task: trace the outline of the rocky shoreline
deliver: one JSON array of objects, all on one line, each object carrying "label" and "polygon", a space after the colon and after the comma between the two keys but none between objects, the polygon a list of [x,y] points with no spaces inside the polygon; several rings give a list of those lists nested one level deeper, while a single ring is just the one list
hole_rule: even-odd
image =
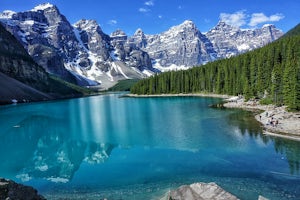
[{"label": "rocky shoreline", "polygon": [[124,96],[131,97],[141,98],[150,97],[174,97],[189,96],[208,97],[221,98],[225,99],[224,107],[229,108],[235,108],[244,109],[252,111],[259,111],[259,114],[255,115],[255,119],[261,123],[264,129],[263,134],[289,139],[293,140],[300,141],[300,112],[288,112],[285,106],[277,107],[273,105],[260,105],[258,101],[247,101],[246,103],[242,97],[218,94],[202,93],[193,93],[185,94],[181,94],[163,94],[145,95],[127,94]]},{"label": "rocky shoreline", "polygon": [[170,94],[158,94],[144,95],[130,94],[130,93],[123,96],[128,97],[144,98],[149,97],[186,97],[190,96],[203,97],[207,97],[220,98],[225,99],[230,98],[233,96],[220,94],[201,93],[190,93]]},{"label": "rocky shoreline", "polygon": [[24,186],[26,185],[19,184],[13,181],[2,178],[0,178],[0,199],[11,200],[16,200],[20,199],[25,200],[45,200],[45,198],[43,196],[39,195],[37,190],[29,186]]},{"label": "rocky shoreline", "polygon": [[300,141],[300,112],[288,112],[285,106],[278,107],[273,105],[260,105],[258,101],[249,101],[245,102],[243,98],[230,98],[225,100],[224,107],[229,108],[236,108],[245,109],[253,111],[253,110],[260,111],[260,113],[255,115],[255,119],[260,122],[263,128],[263,134],[284,138],[293,140]]}]

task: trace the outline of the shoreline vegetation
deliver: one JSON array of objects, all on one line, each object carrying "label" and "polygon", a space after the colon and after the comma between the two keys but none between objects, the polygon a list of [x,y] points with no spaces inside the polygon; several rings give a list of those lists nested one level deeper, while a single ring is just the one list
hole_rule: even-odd
[{"label": "shoreline vegetation", "polygon": [[184,94],[161,94],[147,95],[127,94],[124,96],[140,98],[151,97],[173,97],[186,96],[207,97],[220,98],[224,99],[223,107],[228,108],[234,108],[243,109],[251,111],[260,112],[254,116],[256,120],[260,122],[263,128],[263,134],[278,137],[284,138],[292,140],[300,141],[300,112],[288,112],[286,106],[264,105],[259,104],[259,102],[255,100],[251,100],[247,101],[242,97],[226,95],[217,94],[201,93],[194,93]]}]

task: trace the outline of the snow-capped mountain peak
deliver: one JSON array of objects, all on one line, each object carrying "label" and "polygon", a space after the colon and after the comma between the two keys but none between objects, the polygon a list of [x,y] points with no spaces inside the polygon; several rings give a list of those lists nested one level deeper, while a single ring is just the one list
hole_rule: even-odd
[{"label": "snow-capped mountain peak", "polygon": [[135,31],[134,36],[135,36],[139,37],[137,36],[141,37],[144,36],[144,33],[142,29],[140,28],[139,28]]},{"label": "snow-capped mountain peak", "polygon": [[220,21],[219,21],[217,25],[210,30],[209,32],[216,32],[231,33],[236,32],[240,30],[239,28],[228,24],[226,22]]},{"label": "snow-capped mountain peak", "polygon": [[277,29],[272,25],[266,25],[259,29],[242,29],[229,25],[224,22],[220,21],[217,25],[205,34],[207,38],[211,41],[214,47],[218,53],[220,58],[226,58],[263,46],[277,39],[283,35],[283,32]]},{"label": "snow-capped mountain peak", "polygon": [[[127,38],[126,34],[122,31],[116,31],[111,37],[103,32],[98,24],[95,20],[80,20],[72,26],[63,14],[62,15],[56,6],[48,3],[37,6],[31,10],[17,13],[10,11],[2,12],[0,19],[6,29],[10,31],[23,45],[28,52],[38,64],[44,67],[48,72],[56,75],[67,81],[81,85],[90,85],[101,84],[100,86],[105,89],[113,85],[120,79],[135,78],[141,78],[146,77],[141,70],[147,69],[150,74],[153,68],[149,57],[146,52],[141,51],[138,47],[130,46],[122,47],[123,42],[115,47],[111,40],[118,38],[123,38],[125,45]],[[118,53],[118,58],[114,55]]]},{"label": "snow-capped mountain peak", "polygon": [[193,21],[191,20],[185,20],[181,25],[194,27],[195,25]]},{"label": "snow-capped mountain peak", "polygon": [[3,19],[12,18],[13,15],[17,13],[15,12],[10,10],[6,10],[1,13],[0,14],[0,19]]},{"label": "snow-capped mountain peak", "polygon": [[183,23],[172,27],[167,31],[165,32],[169,33],[173,32],[174,33],[178,33],[188,31],[199,31],[196,26],[194,22],[190,20],[187,20],[183,22]]},{"label": "snow-capped mountain peak", "polygon": [[114,38],[117,37],[127,37],[126,33],[122,30],[121,29],[117,29],[117,30],[111,33],[110,37]]},{"label": "snow-capped mountain peak", "polygon": [[162,71],[178,69],[185,69],[192,66],[201,65],[217,59],[230,57],[265,45],[280,37],[283,33],[273,25],[265,25],[261,29],[245,30],[229,25],[221,21],[213,28],[205,34],[201,33],[193,21],[187,20],[180,24],[172,27],[168,30],[160,34],[150,35],[145,34],[141,29],[137,29],[132,37],[127,36],[125,32],[121,30],[117,30],[109,35],[104,33],[98,23],[94,20],[88,20],[84,19],[79,21],[72,26],[63,14],[61,14],[56,6],[49,3],[45,3],[37,6],[29,11],[21,12],[5,11],[0,14],[0,20],[8,31],[9,31],[20,41],[28,52],[38,64],[44,67],[49,73],[53,73],[67,81],[81,85],[93,85],[100,82],[103,89],[111,86],[121,79],[136,78],[141,78]]},{"label": "snow-capped mountain peak", "polygon": [[89,20],[83,19],[81,20],[80,20],[73,25],[75,27],[81,30],[93,31],[97,31],[97,30],[102,32],[102,30],[98,23],[94,20]]},{"label": "snow-capped mountain peak", "polygon": [[31,11],[35,12],[41,10],[45,10],[51,8],[55,8],[57,7],[52,4],[48,3],[44,3],[42,4],[41,4],[37,6],[30,10]]},{"label": "snow-capped mountain peak", "polygon": [[274,28],[274,24],[265,24],[261,27],[263,28],[268,27],[272,27],[273,26]]}]

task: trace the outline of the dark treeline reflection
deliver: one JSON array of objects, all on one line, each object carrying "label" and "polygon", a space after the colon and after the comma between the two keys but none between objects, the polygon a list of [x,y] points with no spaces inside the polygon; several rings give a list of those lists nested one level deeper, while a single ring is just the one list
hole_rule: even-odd
[{"label": "dark treeline reflection", "polygon": [[289,140],[281,138],[267,136],[263,134],[262,135],[263,129],[258,121],[253,117],[253,113],[249,111],[241,111],[239,112],[235,112],[229,115],[228,120],[228,122],[230,125],[239,127],[240,131],[243,136],[248,135],[253,138],[259,138],[265,143],[263,144],[267,144],[270,142],[274,143],[274,147],[276,152],[287,158],[290,169],[291,174],[299,174],[300,170],[300,142],[298,141]]},{"label": "dark treeline reflection", "polygon": [[[112,177],[116,174],[110,169],[115,166],[108,161],[114,160],[123,164],[114,168],[122,171],[127,162],[127,169],[132,169],[131,163],[144,163],[146,167],[142,167],[143,173],[139,174],[134,171],[131,173],[137,178],[147,172],[152,176],[164,169],[163,174],[168,171],[175,174],[190,169],[195,171],[208,169],[215,176],[217,172],[237,174],[239,170],[241,175],[246,171],[253,171],[260,174],[267,170],[282,173],[289,173],[288,164],[292,174],[299,174],[300,148],[299,142],[295,142],[263,135],[261,126],[253,117],[253,113],[245,111],[229,109],[225,111],[209,108],[207,106],[221,101],[209,98],[126,98],[118,99],[117,96],[110,95],[39,104],[26,105],[3,108],[0,113],[0,117],[5,117],[5,123],[0,123],[0,176],[7,178],[24,180],[45,179],[57,182],[66,182],[74,179],[76,172],[83,172],[81,167],[108,167],[107,177]],[[134,156],[137,160],[123,161],[123,153]],[[271,155],[270,162],[279,161],[278,169],[264,159]],[[261,168],[255,168],[255,161],[261,162]],[[134,147],[143,147],[141,153]],[[167,157],[162,157],[162,152],[165,152]],[[122,151],[129,148],[133,151]],[[114,149],[117,154],[111,154]],[[287,160],[279,159],[284,156]],[[126,181],[128,174],[124,175]]]},{"label": "dark treeline reflection", "polygon": [[291,174],[299,174],[300,170],[300,142],[296,141],[289,140],[285,139],[273,138],[275,150],[279,153],[283,155],[287,158],[289,165]]},{"label": "dark treeline reflection", "polygon": [[247,134],[252,137],[257,138],[259,137],[263,140],[265,144],[268,143],[269,139],[269,138],[262,135],[262,131],[263,131],[262,127],[261,127],[259,122],[253,117],[253,113],[248,111],[246,111],[240,110],[242,111],[231,113],[228,117],[228,122],[230,125],[239,127],[240,130],[242,135],[244,136]]}]

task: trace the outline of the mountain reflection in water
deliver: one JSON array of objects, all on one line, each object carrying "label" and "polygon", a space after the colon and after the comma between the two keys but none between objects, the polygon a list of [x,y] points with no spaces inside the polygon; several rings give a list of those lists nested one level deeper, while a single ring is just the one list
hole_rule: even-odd
[{"label": "mountain reflection in water", "polygon": [[[75,191],[82,192],[86,195],[92,192],[103,194],[105,198],[111,195],[111,199],[123,198],[123,192],[129,195],[127,199],[133,199],[129,194],[134,191],[138,193],[147,188],[151,191],[161,192],[168,187],[201,181],[207,182],[214,181],[243,199],[257,198],[258,194],[267,194],[274,199],[284,196],[294,200],[298,194],[300,150],[299,142],[263,135],[260,125],[253,117],[251,112],[232,109],[223,110],[209,107],[210,104],[220,103],[221,99],[192,97],[138,98],[118,98],[119,94],[112,94],[78,99],[0,107],[0,118],[3,119],[0,124],[0,176],[11,179],[31,185],[50,197],[57,195],[59,189],[62,195],[71,194],[76,195]],[[151,192],[147,194],[142,192],[139,197],[148,199],[153,197]],[[124,188],[117,196],[114,192],[116,188]],[[140,189],[132,189],[139,185]],[[275,194],[273,187],[277,188]]]},{"label": "mountain reflection in water", "polygon": [[115,145],[76,140],[72,140],[67,130],[61,129],[63,121],[51,117],[41,116],[30,116],[30,117],[20,122],[18,126],[13,127],[5,134],[1,136],[0,157],[5,161],[0,164],[0,172],[6,172],[13,177],[16,176],[24,181],[34,178],[43,178],[51,181],[60,182],[66,182],[70,180],[78,169],[83,161],[93,164],[104,162],[109,156]]}]

